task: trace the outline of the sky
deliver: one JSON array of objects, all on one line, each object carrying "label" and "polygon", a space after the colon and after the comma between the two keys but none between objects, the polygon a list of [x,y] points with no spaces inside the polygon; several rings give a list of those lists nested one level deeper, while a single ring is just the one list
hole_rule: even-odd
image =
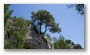
[{"label": "sky", "polygon": [[66,4],[12,4],[9,8],[9,9],[13,9],[14,11],[12,14],[12,16],[22,17],[21,16],[26,19],[29,20],[31,19],[30,15],[31,17],[31,13],[32,11],[37,12],[39,10],[46,10],[50,12],[50,14],[52,14],[55,19],[55,22],[58,23],[59,23],[59,28],[60,26],[62,31],[59,35],[58,33],[54,33],[54,34],[47,31],[47,33],[49,33],[51,37],[56,37],[57,39],[60,35],[61,34],[63,35],[65,39],[69,39],[73,41],[75,44],[80,44],[84,49],[84,15],[80,15],[75,9],[74,7],[72,8],[68,8]]}]

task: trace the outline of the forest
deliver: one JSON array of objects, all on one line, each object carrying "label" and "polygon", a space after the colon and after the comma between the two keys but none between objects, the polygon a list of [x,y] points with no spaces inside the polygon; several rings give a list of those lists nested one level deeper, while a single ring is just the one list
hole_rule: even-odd
[{"label": "forest", "polygon": [[[54,17],[49,11],[45,10],[39,10],[36,12],[32,11],[31,14],[31,20],[28,20],[22,17],[12,16],[12,14],[14,10],[10,10],[9,7],[13,4],[4,4],[4,49],[83,49],[81,45],[80,44],[76,44],[71,40],[69,39],[65,39],[63,35],[64,34],[60,34],[62,31],[63,31],[61,27],[59,27],[59,23],[55,22],[56,17],[55,19]],[[67,5],[68,8],[74,8],[80,15],[84,15],[84,4],[73,4],[71,5]],[[53,33],[57,33],[61,35],[58,37],[60,38],[56,38],[56,35],[55,37],[51,37],[49,33],[46,32],[49,31],[49,32],[55,34]],[[44,26],[45,29],[42,31],[42,30]]]}]

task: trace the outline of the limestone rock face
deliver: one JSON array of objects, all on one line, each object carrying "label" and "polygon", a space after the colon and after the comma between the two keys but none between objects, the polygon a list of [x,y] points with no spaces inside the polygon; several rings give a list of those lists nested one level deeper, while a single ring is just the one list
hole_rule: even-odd
[{"label": "limestone rock face", "polygon": [[24,48],[29,49],[53,49],[53,47],[52,43],[51,43],[49,38],[45,38],[45,37],[36,33],[35,32],[32,28],[32,27],[33,26],[29,25],[27,34],[26,35],[26,40],[27,38],[26,43],[26,47]]}]

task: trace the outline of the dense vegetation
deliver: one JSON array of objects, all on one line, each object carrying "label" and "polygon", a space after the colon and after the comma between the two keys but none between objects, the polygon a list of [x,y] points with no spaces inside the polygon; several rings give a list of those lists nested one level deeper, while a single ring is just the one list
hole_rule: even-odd
[{"label": "dense vegetation", "polygon": [[53,42],[55,50],[56,49],[70,49],[70,48],[69,44],[73,44],[74,45],[73,41],[72,43],[71,40],[66,40],[61,34],[58,39],[55,37],[53,37]]},{"label": "dense vegetation", "polygon": [[[6,34],[5,35],[7,36],[4,36],[9,38],[4,38],[4,48],[23,48],[24,43],[25,41],[25,37],[27,30],[28,24],[29,22],[22,17],[17,17],[19,18],[15,17],[11,17],[12,12],[10,11],[12,10],[8,10],[8,7],[11,5],[5,4],[4,7],[5,10],[3,11],[5,12],[4,15],[4,20],[5,18],[4,23],[4,31]],[[13,40],[14,40],[14,41],[13,42]]]},{"label": "dense vegetation", "polygon": [[76,44],[70,40],[69,39],[65,39],[61,34],[58,39],[55,37],[52,38],[54,47],[56,49],[82,49],[81,45],[80,44]]}]

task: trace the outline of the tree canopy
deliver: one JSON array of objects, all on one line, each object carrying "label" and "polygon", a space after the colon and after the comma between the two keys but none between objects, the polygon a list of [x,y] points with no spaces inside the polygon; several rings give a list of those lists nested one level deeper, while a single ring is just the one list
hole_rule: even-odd
[{"label": "tree canopy", "polygon": [[[45,10],[40,10],[36,12],[32,12],[31,15],[32,13],[31,19],[33,23],[34,27],[35,25],[37,29],[39,33],[39,34],[43,34],[46,33],[47,29],[48,30],[53,33],[57,32],[60,33],[61,32],[61,28],[59,28],[59,24],[54,22],[56,21],[55,20],[54,17],[50,14],[51,13]],[[45,28],[44,32],[42,32],[42,28],[43,30],[42,26],[45,26]]]},{"label": "tree canopy", "polygon": [[72,4],[67,6],[70,7],[68,8],[75,7],[77,12],[78,12],[82,15],[84,15],[84,4]]}]

